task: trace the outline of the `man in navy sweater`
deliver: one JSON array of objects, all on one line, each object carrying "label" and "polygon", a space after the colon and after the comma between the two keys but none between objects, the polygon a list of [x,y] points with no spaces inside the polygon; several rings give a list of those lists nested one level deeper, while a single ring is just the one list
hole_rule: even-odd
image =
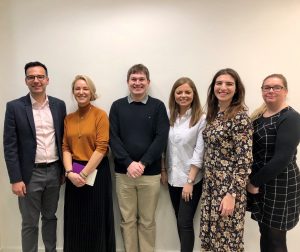
[{"label": "man in navy sweater", "polygon": [[121,216],[121,227],[125,249],[126,252],[153,252],[155,249],[155,234],[156,230],[155,217],[155,212],[158,200],[160,187],[161,157],[162,153],[166,147],[169,129],[169,121],[164,104],[159,100],[149,96],[147,92],[150,84],[149,71],[143,64],[137,64],[130,68],[127,75],[127,82],[130,94],[126,97],[119,99],[112,104],[109,117],[110,121],[110,146],[114,155],[116,178],[116,189]]}]

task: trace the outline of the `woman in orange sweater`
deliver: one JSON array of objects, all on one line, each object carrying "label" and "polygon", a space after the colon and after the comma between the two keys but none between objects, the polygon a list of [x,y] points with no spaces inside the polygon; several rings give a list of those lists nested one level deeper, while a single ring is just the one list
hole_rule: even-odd
[{"label": "woman in orange sweater", "polygon": [[107,156],[109,136],[109,122],[106,113],[102,110],[92,105],[91,102],[97,98],[95,86],[89,77],[82,75],[77,75],[72,84],[72,90],[74,97],[78,104],[78,108],[75,112],[68,115],[65,119],[65,127],[63,143],[63,160],[67,178],[66,183],[64,215],[64,252],[100,251],[115,252],[115,241],[111,177],[109,164]]}]

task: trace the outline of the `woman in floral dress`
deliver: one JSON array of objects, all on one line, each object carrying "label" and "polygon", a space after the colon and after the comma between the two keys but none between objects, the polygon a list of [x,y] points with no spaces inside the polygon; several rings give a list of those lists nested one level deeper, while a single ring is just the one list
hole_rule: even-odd
[{"label": "woman in floral dress", "polygon": [[204,165],[205,172],[203,184],[203,191],[201,199],[201,219],[200,228],[201,246],[204,251],[224,251],[237,252],[244,251],[243,235],[244,231],[244,222],[246,206],[246,186],[252,162],[252,135],[253,131],[250,120],[247,114],[246,107],[244,103],[245,90],[242,82],[237,72],[232,69],[222,69],[216,73],[208,89],[207,108],[207,124],[206,128],[203,132],[203,136],[205,144]]}]

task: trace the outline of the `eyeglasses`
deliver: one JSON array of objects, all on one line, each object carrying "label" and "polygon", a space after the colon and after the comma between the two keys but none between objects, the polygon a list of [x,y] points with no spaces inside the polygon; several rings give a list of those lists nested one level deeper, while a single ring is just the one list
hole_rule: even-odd
[{"label": "eyeglasses", "polygon": [[45,75],[35,75],[37,76],[33,75],[28,75],[27,77],[26,75],[26,80],[29,81],[34,81],[36,77],[39,81],[43,81],[46,77]]},{"label": "eyeglasses", "polygon": [[279,85],[274,85],[276,86],[262,86],[261,88],[263,92],[270,92],[271,90],[271,89],[275,92],[280,92],[283,88],[284,90],[284,87]]}]

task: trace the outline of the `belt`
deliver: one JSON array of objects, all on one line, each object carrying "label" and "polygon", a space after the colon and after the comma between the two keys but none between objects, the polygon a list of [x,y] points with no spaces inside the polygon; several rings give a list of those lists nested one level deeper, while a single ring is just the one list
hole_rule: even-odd
[{"label": "belt", "polygon": [[54,164],[59,162],[57,159],[56,161],[48,163],[35,163],[35,167],[38,168],[46,168],[51,166],[54,165]]}]

